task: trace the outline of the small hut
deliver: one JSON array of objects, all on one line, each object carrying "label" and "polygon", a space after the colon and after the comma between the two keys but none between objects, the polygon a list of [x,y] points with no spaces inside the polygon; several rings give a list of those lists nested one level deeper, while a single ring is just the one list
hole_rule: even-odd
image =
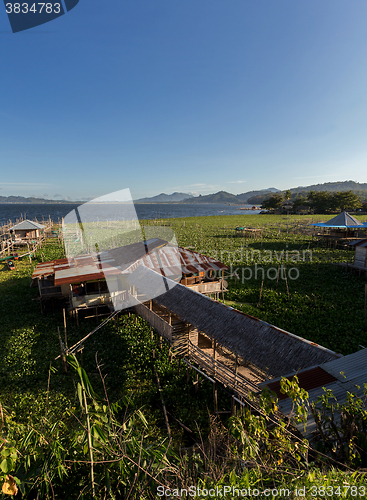
[{"label": "small hut", "polygon": [[25,220],[9,229],[11,234],[12,234],[15,241],[24,240],[34,240],[38,239],[41,235],[45,226],[36,222],[29,220]]},{"label": "small hut", "polygon": [[327,222],[323,223],[315,223],[310,225],[321,228],[325,228],[328,229],[327,236],[333,238],[346,238],[361,237],[361,229],[365,235],[367,228],[367,224],[361,222],[352,216],[348,213],[344,211],[338,215]]}]

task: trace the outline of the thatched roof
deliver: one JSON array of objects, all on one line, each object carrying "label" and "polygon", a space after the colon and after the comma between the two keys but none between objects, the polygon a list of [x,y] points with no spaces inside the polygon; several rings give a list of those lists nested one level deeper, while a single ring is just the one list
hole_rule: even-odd
[{"label": "thatched roof", "polygon": [[275,377],[336,359],[339,355],[323,347],[292,334],[260,320],[217,302],[184,286],[173,282],[144,267],[139,267],[129,276],[129,282],[141,293],[148,289],[151,297],[155,289],[155,301],[177,315],[184,321],[193,325],[201,331],[263,370],[267,370],[268,374]]}]

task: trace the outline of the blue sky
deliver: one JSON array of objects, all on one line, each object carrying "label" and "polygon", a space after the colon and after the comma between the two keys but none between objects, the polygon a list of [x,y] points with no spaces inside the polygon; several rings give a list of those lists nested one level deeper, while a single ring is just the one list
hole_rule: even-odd
[{"label": "blue sky", "polygon": [[82,200],[130,187],[133,198],[177,191],[208,194],[222,189],[234,193],[270,187],[283,189],[304,185],[350,179],[367,183],[367,1],[363,0],[81,0],[73,10],[52,22],[30,30],[13,34],[4,8],[0,5],[0,173],[0,195],[63,197]]}]

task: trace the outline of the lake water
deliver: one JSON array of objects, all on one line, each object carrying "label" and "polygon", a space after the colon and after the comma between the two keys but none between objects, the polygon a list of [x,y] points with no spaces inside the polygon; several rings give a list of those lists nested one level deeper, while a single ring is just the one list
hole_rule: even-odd
[{"label": "lake water", "polygon": [[[186,218],[184,217],[207,216],[235,215],[258,214],[260,210],[239,210],[240,207],[251,207],[247,205],[202,204],[135,204],[135,209],[139,219]],[[23,217],[31,220],[35,219],[40,220],[50,218],[56,222],[63,217],[76,208],[77,204],[0,204],[0,226],[10,220],[14,223],[17,218]],[[111,205],[96,205],[96,219],[105,220],[113,220],[117,218],[115,212],[117,206]]]}]

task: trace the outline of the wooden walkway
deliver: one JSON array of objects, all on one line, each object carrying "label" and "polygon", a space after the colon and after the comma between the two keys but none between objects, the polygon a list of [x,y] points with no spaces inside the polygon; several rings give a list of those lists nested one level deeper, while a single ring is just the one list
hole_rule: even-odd
[{"label": "wooden walkway", "polygon": [[[135,306],[136,313],[144,319],[163,337],[170,343],[172,355],[182,357],[187,364],[213,382],[218,382],[241,401],[248,401],[250,391],[259,394],[261,390],[258,385],[266,380],[267,376],[255,367],[245,362],[237,355],[224,347],[220,346],[193,326],[184,322],[177,316],[171,313],[165,308],[152,301]],[[199,347],[201,342],[205,347]]]}]

